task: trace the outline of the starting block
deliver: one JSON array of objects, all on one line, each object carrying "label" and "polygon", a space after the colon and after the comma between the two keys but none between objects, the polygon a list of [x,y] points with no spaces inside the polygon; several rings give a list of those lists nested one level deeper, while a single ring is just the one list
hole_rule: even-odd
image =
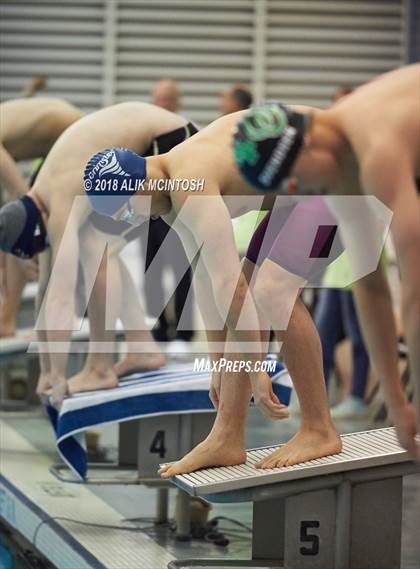
[{"label": "starting block", "polygon": [[123,422],[119,424],[119,439],[118,460],[119,466],[124,467],[134,466],[138,468],[139,477],[145,480],[156,480],[158,468],[163,459],[174,461],[188,452],[195,446],[206,438],[212,427],[215,415],[214,411],[199,413],[186,413],[153,417],[145,417],[132,421]]},{"label": "starting block", "polygon": [[25,409],[30,406],[34,406],[39,405],[39,399],[36,393],[36,387],[39,375],[39,367],[37,354],[30,354],[26,352],[30,341],[22,337],[6,338],[0,340],[0,410],[18,410]]},{"label": "starting block", "polygon": [[34,325],[35,302],[37,283],[30,283],[25,286],[22,296],[21,305],[17,317],[18,336],[14,337],[8,337],[0,339],[0,410],[20,410],[39,405],[39,399],[36,393],[36,386],[39,375],[39,367],[37,355],[26,353],[30,342],[28,338]]},{"label": "starting block", "polygon": [[260,448],[249,451],[246,464],[237,466],[205,469],[190,474],[175,476],[172,482],[190,495],[218,502],[253,502],[252,560],[232,560],[196,559],[171,561],[167,569],[186,567],[272,567],[287,569],[400,569],[401,548],[402,488],[403,476],[419,472],[420,468],[399,445],[394,428],[387,428],[343,435],[343,451],[339,454],[288,467],[260,470],[254,468],[254,464],[279,447]]},{"label": "starting block", "polygon": [[[191,363],[171,365],[158,370],[133,374],[129,379],[121,380],[118,388],[101,391],[81,393],[65,399],[58,413],[50,404],[47,408],[57,439],[57,449],[65,464],[51,466],[51,471],[55,477],[64,482],[80,482],[90,484],[140,484],[157,488],[157,522],[167,522],[169,481],[161,479],[157,472],[161,463],[175,460],[187,453],[200,442],[205,439],[213,424],[215,411],[208,395],[211,377],[207,371],[195,372]],[[87,463],[84,440],[84,432],[100,424],[119,423],[119,441],[118,464],[107,466]],[[177,499],[176,522],[178,540],[190,539],[190,497],[186,492],[179,490]],[[281,400],[288,403],[290,398],[291,380],[287,371],[278,361],[271,377],[274,391]],[[64,473],[70,469],[74,475],[69,479]]]},{"label": "starting block", "polygon": [[[0,410],[21,410],[40,405],[40,401],[36,391],[36,387],[40,372],[36,339],[32,329],[20,329],[17,336],[0,339]],[[72,332],[72,347],[69,355],[66,374],[69,377],[75,374],[83,367],[88,349],[89,337],[89,326],[85,323],[80,329]],[[117,340],[122,341],[122,329],[117,329]]]},{"label": "starting block", "polygon": [[[0,409],[11,410],[19,410],[40,405],[40,401],[36,391],[36,387],[40,371],[37,351],[31,350],[32,342],[30,339],[32,330],[24,328],[17,337],[5,338],[0,340]],[[83,365],[86,354],[86,349],[79,349],[78,344],[83,347],[89,340],[89,333],[85,329],[72,334],[73,347],[69,360],[67,372],[69,376],[75,374]],[[32,344],[36,347],[36,340]]]},{"label": "starting block", "polygon": [[[154,417],[145,417],[132,421],[123,422],[119,424],[119,434],[118,467],[123,468],[137,468],[138,482],[147,486],[156,488],[157,492],[155,523],[164,523],[168,521],[169,498],[169,484],[157,475],[160,464],[164,458],[173,461],[187,453],[199,443],[206,438],[212,427],[215,415],[214,411],[200,413],[187,413]],[[179,491],[178,496],[178,507],[176,511],[176,536],[178,540],[186,540],[190,538],[190,498],[185,492]]]}]

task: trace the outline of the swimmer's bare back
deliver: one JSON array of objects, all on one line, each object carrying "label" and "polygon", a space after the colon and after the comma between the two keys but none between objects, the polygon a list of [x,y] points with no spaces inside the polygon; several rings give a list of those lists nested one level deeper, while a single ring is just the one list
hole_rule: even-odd
[{"label": "swimmer's bare back", "polygon": [[46,156],[60,135],[72,124],[83,116],[83,112],[79,109],[67,102],[59,99],[45,98],[27,98],[7,101],[0,104],[0,139],[2,144],[16,161]]},{"label": "swimmer's bare back", "polygon": [[414,64],[387,73],[355,90],[352,94],[344,98],[329,111],[336,119],[343,132],[351,144],[361,167],[363,163],[364,156],[374,148],[380,150],[388,151],[394,147],[403,148],[405,156],[410,160],[413,171],[417,178],[420,174],[420,64]]},{"label": "swimmer's bare back", "polygon": [[237,124],[241,119],[246,111],[240,111],[219,118],[197,134],[174,148],[167,154],[163,156],[167,171],[171,178],[205,178],[205,193],[212,193],[215,187],[220,195],[256,195],[255,189],[246,184],[239,172],[234,160],[232,149],[232,134]]},{"label": "swimmer's bare back", "polygon": [[81,120],[69,127],[52,148],[44,164],[34,185],[34,189],[49,211],[53,197],[59,203],[66,200],[71,202],[76,195],[83,195],[82,181],[84,168],[92,155],[106,148],[113,147],[124,147],[140,154],[149,146],[152,140],[158,136],[176,129],[186,124],[188,120],[178,115],[146,103],[136,102],[127,102],[111,106],[86,116]]}]

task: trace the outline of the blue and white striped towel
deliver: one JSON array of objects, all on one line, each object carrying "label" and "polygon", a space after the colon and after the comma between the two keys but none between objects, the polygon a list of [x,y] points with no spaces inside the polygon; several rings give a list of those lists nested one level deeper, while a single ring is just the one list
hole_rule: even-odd
[{"label": "blue and white striped towel", "polygon": [[[97,425],[115,422],[116,423],[146,417],[173,414],[209,412],[215,410],[208,396],[211,376],[209,372],[194,372],[190,363],[167,366],[155,371],[137,373],[120,380],[119,386],[114,389],[86,392],[74,395],[65,399],[59,412],[52,406],[47,406],[48,415],[55,431],[57,448],[61,457],[78,478],[85,480],[87,473],[87,463],[84,431]],[[270,373],[275,393],[283,404],[288,405],[292,387],[290,376],[281,363],[277,362],[275,373]]]}]

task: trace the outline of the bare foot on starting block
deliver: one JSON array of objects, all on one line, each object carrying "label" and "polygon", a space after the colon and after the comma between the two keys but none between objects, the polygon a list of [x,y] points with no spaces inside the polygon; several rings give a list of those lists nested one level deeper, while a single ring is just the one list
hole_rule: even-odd
[{"label": "bare foot on starting block", "polygon": [[52,381],[51,374],[49,373],[41,373],[38,380],[36,390],[37,395],[41,397],[46,395],[51,394],[52,385]]},{"label": "bare foot on starting block", "polygon": [[142,353],[129,353],[121,360],[115,364],[114,369],[115,372],[118,377],[126,376],[136,372],[156,370],[161,368],[167,362],[163,353],[150,353],[146,354]]},{"label": "bare foot on starting block", "polygon": [[182,459],[170,465],[164,466],[158,471],[162,478],[169,478],[179,474],[189,473],[199,469],[218,466],[233,466],[243,464],[246,460],[246,452],[242,444],[233,445],[231,439],[224,437],[218,440],[214,437],[209,437],[197,446]]},{"label": "bare foot on starting block", "polygon": [[53,380],[51,393],[52,395],[52,401],[51,401],[54,406],[60,406],[68,393],[68,385],[66,380],[64,377],[60,377]]},{"label": "bare foot on starting block", "polygon": [[67,383],[67,391],[69,395],[89,391],[93,391],[105,389],[111,389],[118,386],[118,379],[113,369],[84,368],[80,372],[69,379]]},{"label": "bare foot on starting block", "polygon": [[55,377],[50,373],[44,373],[39,377],[37,388],[37,393],[45,404],[51,404],[56,407],[60,406],[64,399],[68,394],[68,386],[65,377],[55,376]]},{"label": "bare foot on starting block", "polygon": [[301,429],[294,437],[283,446],[254,465],[259,469],[277,468],[285,466],[291,466],[296,464],[323,457],[340,453],[342,449],[342,443],[341,438],[334,429],[326,431],[316,431],[308,429]]}]

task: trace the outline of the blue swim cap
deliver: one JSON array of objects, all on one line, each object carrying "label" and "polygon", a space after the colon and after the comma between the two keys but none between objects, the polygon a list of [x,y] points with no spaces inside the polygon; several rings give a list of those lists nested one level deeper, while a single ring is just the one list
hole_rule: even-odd
[{"label": "blue swim cap", "polygon": [[279,103],[270,103],[254,107],[249,110],[238,124],[234,136],[233,144],[234,158],[241,173],[249,184],[264,192],[278,191],[283,181],[289,176],[290,172],[302,146],[308,115],[304,113],[298,113]]},{"label": "blue swim cap", "polygon": [[103,215],[112,216],[138,191],[143,188],[143,183],[146,177],[146,159],[129,150],[121,148],[108,148],[92,156],[86,166],[83,180],[85,192],[94,210]]},{"label": "blue swim cap", "polygon": [[8,203],[0,209],[0,250],[7,252],[24,259],[32,258],[37,254],[45,250],[48,246],[47,232],[42,217],[41,213],[34,201],[30,196],[26,195],[18,199]]}]

